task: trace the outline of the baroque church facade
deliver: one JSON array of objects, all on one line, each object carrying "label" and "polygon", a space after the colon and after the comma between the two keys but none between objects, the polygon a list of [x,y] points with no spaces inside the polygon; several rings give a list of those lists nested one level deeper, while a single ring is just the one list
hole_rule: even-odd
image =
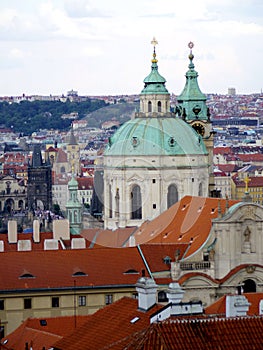
[{"label": "baroque church facade", "polygon": [[134,118],[122,125],[110,139],[104,154],[104,227],[111,229],[118,227],[139,226],[142,222],[155,218],[179,200],[185,195],[208,196],[213,187],[212,174],[213,135],[209,112],[206,105],[206,97],[200,90],[197,80],[198,74],[194,69],[192,49],[193,43],[189,44],[190,52],[189,57],[190,61],[184,90],[178,98],[178,105],[175,113],[171,112],[170,105],[170,95],[165,85],[166,79],[159,74],[155,49],[157,42],[154,38],[152,42],[154,47],[150,73],[144,80],[144,87],[140,95],[140,109],[135,114]]}]

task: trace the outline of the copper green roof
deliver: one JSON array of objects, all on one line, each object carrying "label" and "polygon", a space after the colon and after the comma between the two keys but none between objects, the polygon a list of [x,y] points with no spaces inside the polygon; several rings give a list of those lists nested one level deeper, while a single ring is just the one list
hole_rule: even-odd
[{"label": "copper green roof", "polygon": [[154,50],[150,74],[144,79],[144,88],[141,92],[141,94],[169,94],[169,93],[165,86],[166,81],[165,78],[160,75],[158,71],[158,67],[157,63],[158,61],[156,58],[155,47]]},{"label": "copper green roof", "polygon": [[165,117],[163,118],[136,118],[129,121],[122,125],[110,139],[104,154],[106,156],[113,156],[160,155],[196,155],[207,154],[205,146],[201,137],[194,131],[192,127],[179,118],[171,117]]},{"label": "copper green roof", "polygon": [[198,75],[197,71],[195,71],[193,61],[194,56],[191,52],[189,55],[190,62],[188,67],[189,69],[186,73],[186,83],[184,88],[182,92],[177,98],[178,101],[185,100],[183,101],[190,100],[206,101],[206,95],[202,93],[199,87],[197,79]]}]

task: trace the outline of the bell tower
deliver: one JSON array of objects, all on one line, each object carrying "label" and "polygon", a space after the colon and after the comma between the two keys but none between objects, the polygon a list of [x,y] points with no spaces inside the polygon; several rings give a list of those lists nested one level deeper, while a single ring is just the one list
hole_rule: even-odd
[{"label": "bell tower", "polygon": [[178,104],[177,108],[177,112],[182,118],[186,122],[191,125],[194,129],[202,138],[206,147],[208,153],[209,171],[209,195],[214,197],[214,187],[213,164],[213,160],[214,132],[212,128],[212,123],[210,117],[210,113],[209,109],[206,104],[207,97],[201,91],[198,84],[198,74],[196,70],[193,62],[194,56],[192,52],[194,45],[191,41],[188,45],[190,52],[188,57],[190,61],[188,67],[189,68],[186,74],[186,81],[185,86],[181,94],[177,98]]}]

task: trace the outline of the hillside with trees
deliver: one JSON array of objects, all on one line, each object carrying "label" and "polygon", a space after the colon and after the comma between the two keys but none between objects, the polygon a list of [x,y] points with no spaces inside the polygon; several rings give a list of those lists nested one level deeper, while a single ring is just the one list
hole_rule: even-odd
[{"label": "hillside with trees", "polygon": [[12,103],[4,102],[0,103],[0,125],[13,129],[14,131],[25,135],[29,135],[33,132],[43,129],[54,129],[63,130],[70,127],[72,120],[60,118],[64,115],[72,113],[78,113],[78,119],[82,119],[91,113],[107,105],[103,100],[94,100],[88,99],[87,101],[81,102],[70,102],[68,99],[66,102],[56,101],[36,101],[32,102],[26,101],[22,101],[19,103]]}]

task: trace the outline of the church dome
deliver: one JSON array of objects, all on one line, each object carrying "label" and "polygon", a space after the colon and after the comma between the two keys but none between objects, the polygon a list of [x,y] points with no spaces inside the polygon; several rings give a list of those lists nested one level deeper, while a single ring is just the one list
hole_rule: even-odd
[{"label": "church dome", "polygon": [[170,156],[177,155],[202,155],[207,154],[205,146],[201,137],[189,125],[179,118],[173,117],[155,118],[136,118],[129,121],[122,125],[110,139],[104,154],[105,156],[109,156],[152,155],[166,155]]}]

